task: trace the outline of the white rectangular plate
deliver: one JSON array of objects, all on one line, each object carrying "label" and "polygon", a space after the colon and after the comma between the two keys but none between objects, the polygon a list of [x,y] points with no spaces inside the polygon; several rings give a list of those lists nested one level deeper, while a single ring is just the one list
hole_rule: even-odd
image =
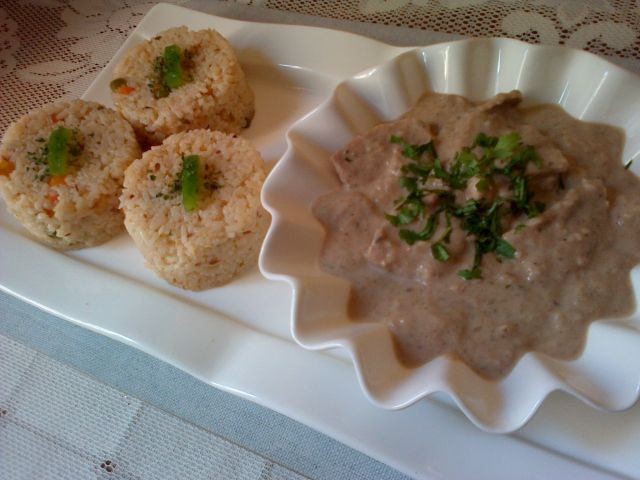
[{"label": "white rectangular plate", "polygon": [[[290,293],[285,285],[262,279],[256,268],[225,287],[195,294],[170,287],[144,268],[142,259],[126,233],[100,247],[71,253],[56,252],[31,241],[3,208],[0,214],[0,288],[55,315],[141,349],[214,386],[252,400],[298,420],[404,472],[419,478],[594,478],[613,478],[615,474],[640,477],[640,407],[621,414],[599,413],[559,393],[548,400],[534,420],[516,435],[496,436],[480,432],[452,408],[427,400],[399,412],[381,411],[368,403],[359,389],[352,366],[332,356],[303,350],[294,344],[289,335]],[[172,26],[187,25],[192,29],[215,28],[233,43],[256,94],[256,116],[245,136],[257,146],[270,167],[286,149],[285,133],[290,124],[317,107],[339,81],[408,49],[391,47],[362,37],[327,29],[242,22],[212,16],[162,3],[152,9],[83,96],[111,106],[108,85],[114,65],[126,49]]]}]

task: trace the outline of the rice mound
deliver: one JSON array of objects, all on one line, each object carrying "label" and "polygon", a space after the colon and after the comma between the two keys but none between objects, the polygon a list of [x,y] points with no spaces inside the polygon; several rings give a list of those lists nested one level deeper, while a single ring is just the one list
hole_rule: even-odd
[{"label": "rice mound", "polygon": [[[162,144],[147,151],[126,170],[121,206],[125,214],[125,226],[144,257],[147,267],[172,284],[185,289],[202,290],[226,283],[243,270],[256,262],[260,246],[270,220],[260,201],[260,192],[265,176],[265,168],[261,156],[249,142],[235,135],[202,129],[171,135]],[[179,185],[184,156],[199,154],[201,183],[197,209],[190,212],[185,210]]]},{"label": "rice mound", "polygon": [[[125,170],[133,160],[140,156],[140,149],[132,127],[118,113],[97,103],[80,100],[46,105],[29,113],[10,126],[3,137],[0,149],[0,190],[9,211],[38,241],[59,249],[72,249],[93,246],[103,243],[122,231],[124,217],[119,208],[119,198]],[[52,131],[61,126],[72,129],[82,145],[82,151],[72,162],[62,184],[50,183],[52,179],[48,172],[45,147]]]},{"label": "rice mound", "polygon": [[[225,38],[214,30],[189,31],[187,27],[178,27],[167,30],[150,40],[130,49],[115,68],[112,79],[124,79],[127,86],[135,89],[127,94],[112,92],[112,97],[116,108],[133,126],[140,138],[152,145],[159,143],[169,135],[187,130],[207,128],[235,134],[249,125],[254,113],[254,96],[232,48]],[[193,80],[174,90],[164,98],[155,98],[149,85],[150,80],[154,75],[154,60],[163,54],[164,48],[173,44],[178,45],[181,49],[193,51]]]}]

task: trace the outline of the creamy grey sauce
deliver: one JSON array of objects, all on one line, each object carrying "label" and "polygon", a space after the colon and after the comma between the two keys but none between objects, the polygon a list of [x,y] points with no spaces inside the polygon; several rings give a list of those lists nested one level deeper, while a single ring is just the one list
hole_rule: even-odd
[{"label": "creamy grey sauce", "polygon": [[[630,269],[640,262],[640,180],[624,168],[620,161],[624,138],[623,133],[614,127],[577,121],[555,105],[520,108],[521,94],[513,91],[482,103],[473,103],[460,96],[427,94],[401,119],[374,127],[331,157],[342,187],[316,199],[312,212],[325,225],[326,237],[320,261],[324,271],[349,280],[352,286],[348,315],[355,321],[382,322],[391,329],[400,361],[412,368],[443,354],[451,354],[488,379],[498,379],[506,375],[525,352],[538,351],[560,359],[573,359],[581,352],[589,323],[596,319],[623,316],[633,310],[634,302],[629,276]],[[451,162],[455,153],[472,144],[479,131],[494,137],[516,131],[524,143],[534,146],[543,164],[529,172],[536,196],[547,204],[545,212],[532,219],[511,219],[503,237],[516,248],[516,258],[499,262],[494,255],[485,255],[482,262],[483,279],[466,281],[456,274],[473,263],[474,241],[461,230],[456,218],[449,248],[451,258],[446,262],[436,261],[431,255],[429,242],[418,242],[411,246],[400,240],[397,230],[383,216],[394,209],[394,203],[404,192],[398,181],[400,169],[407,161],[398,145],[390,142],[391,135],[400,136],[413,145],[433,141],[441,161]],[[471,180],[462,200],[478,195]]]}]

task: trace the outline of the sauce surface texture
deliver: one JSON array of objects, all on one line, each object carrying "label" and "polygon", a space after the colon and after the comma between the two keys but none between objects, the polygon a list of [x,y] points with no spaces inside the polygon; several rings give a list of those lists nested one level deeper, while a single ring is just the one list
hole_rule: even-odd
[{"label": "sauce surface texture", "polygon": [[[635,304],[629,271],[640,262],[640,181],[620,163],[625,134],[615,127],[578,121],[553,104],[520,108],[521,93],[514,91],[477,104],[459,96],[428,93],[407,113],[395,121],[376,126],[331,157],[342,186],[318,198],[312,211],[325,227],[326,235],[320,260],[322,270],[350,281],[352,288],[347,314],[353,321],[382,322],[392,331],[399,360],[408,367],[416,367],[444,354],[454,355],[486,379],[501,379],[525,352],[536,351],[561,359],[574,359],[582,350],[590,321],[630,314]],[[429,241],[406,242],[388,216],[398,212],[398,202],[407,196],[407,188],[400,180],[410,162],[405,147],[431,144],[444,169],[451,168],[458,154],[473,146],[480,133],[493,138],[515,133],[523,144],[534,148],[538,161],[525,167],[529,190],[545,208],[533,215],[507,211],[499,216],[501,236],[515,251],[510,258],[485,253],[481,261],[481,279],[463,279],[459,273],[475,263],[475,240],[454,215],[448,219],[451,229],[445,241],[447,261],[433,253],[433,241],[446,235],[447,224],[442,216]],[[451,195],[460,205],[514,194],[505,180],[496,177],[489,187],[478,188],[478,179],[473,177]],[[421,231],[428,215],[440,209],[443,196],[428,194],[421,199],[425,211],[403,228]],[[432,179],[431,189],[450,190],[450,186]],[[481,157],[480,146],[469,150]]]}]

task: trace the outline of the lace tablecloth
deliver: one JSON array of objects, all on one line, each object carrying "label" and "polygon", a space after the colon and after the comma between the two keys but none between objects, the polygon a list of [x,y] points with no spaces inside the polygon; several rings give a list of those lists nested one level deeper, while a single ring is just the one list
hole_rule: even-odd
[{"label": "lace tablecloth", "polygon": [[[640,2],[625,0],[351,0],[344,1],[263,0],[239,0],[235,2],[171,2],[193,6],[204,11],[225,13],[237,17],[309,24],[312,19],[329,24],[334,20],[342,21],[340,27],[378,36],[382,26],[414,29],[412,35],[403,34],[409,43],[418,43],[421,31],[468,36],[505,36],[536,43],[567,45],[611,57],[629,68],[635,68],[633,60],[640,60]],[[154,3],[141,0],[110,1],[60,0],[4,0],[0,5],[0,76],[3,81],[0,97],[2,108],[0,130],[4,130],[9,123],[33,108],[58,99],[79,97]]]},{"label": "lace tablecloth", "polygon": [[[0,478],[14,479],[33,478],[241,478],[404,478],[401,474],[288,419],[245,402],[230,400],[222,393],[181,376],[181,393],[208,409],[205,415],[193,410],[192,421],[212,418],[211,424],[197,426],[162,411],[147,402],[175,411],[186,411],[173,391],[179,373],[124,346],[117,346],[45,314],[4,294],[0,294]],[[174,2],[210,13],[247,20],[314,25],[348,30],[400,45],[420,45],[462,36],[505,36],[536,43],[569,45],[603,55],[631,70],[640,71],[640,2],[621,0],[349,0],[345,1],[263,0],[239,0],[235,2],[200,1]],[[61,98],[79,98],[154,3],[138,0],[113,1],[55,0],[1,0],[0,5],[0,131],[29,110]],[[109,387],[65,365],[65,361],[107,379],[118,388]],[[136,369],[154,369],[155,379],[141,390],[146,379],[136,378]],[[252,419],[254,431],[237,430],[243,419]],[[125,394],[120,389],[148,397],[148,402]],[[194,445],[200,450],[178,449],[179,445]]]}]

